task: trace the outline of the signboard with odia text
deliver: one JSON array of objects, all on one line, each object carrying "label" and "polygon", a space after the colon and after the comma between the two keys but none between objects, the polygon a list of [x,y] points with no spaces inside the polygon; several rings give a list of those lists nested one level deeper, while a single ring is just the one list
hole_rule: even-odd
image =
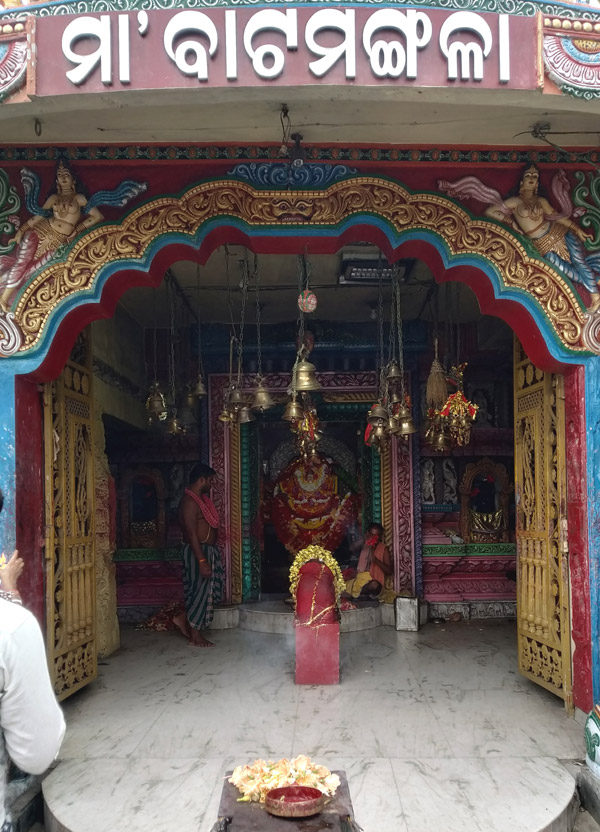
[{"label": "signboard with odia text", "polygon": [[158,10],[90,15],[41,17],[35,20],[34,36],[36,49],[35,95],[44,96],[83,92],[211,87],[298,86],[317,84],[370,86],[383,85],[501,89],[536,89],[540,84],[538,38],[539,18],[457,11],[386,8],[284,8],[259,9]]}]

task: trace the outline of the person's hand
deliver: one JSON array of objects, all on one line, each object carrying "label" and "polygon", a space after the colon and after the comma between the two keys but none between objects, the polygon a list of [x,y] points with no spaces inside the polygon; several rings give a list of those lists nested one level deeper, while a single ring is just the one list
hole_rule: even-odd
[{"label": "person's hand", "polygon": [[208,578],[212,576],[212,570],[208,561],[199,561],[199,569],[200,573],[203,578]]},{"label": "person's hand", "polygon": [[8,592],[17,591],[17,584],[24,567],[24,560],[18,556],[18,550],[15,550],[4,568],[0,570],[0,576],[2,588]]}]

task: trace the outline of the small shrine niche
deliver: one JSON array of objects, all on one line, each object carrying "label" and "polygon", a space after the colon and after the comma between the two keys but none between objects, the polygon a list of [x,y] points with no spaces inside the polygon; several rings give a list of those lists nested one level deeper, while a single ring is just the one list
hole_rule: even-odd
[{"label": "small shrine niche", "polygon": [[509,541],[509,502],[512,489],[505,466],[486,458],[478,462],[467,465],[460,485],[461,502],[460,521],[461,535],[465,543],[501,543]]},{"label": "small shrine niche", "polygon": [[162,476],[159,471],[152,469],[129,470],[122,479],[119,497],[121,526],[121,539],[123,548],[140,549],[155,549],[165,546],[165,511],[166,493]]}]

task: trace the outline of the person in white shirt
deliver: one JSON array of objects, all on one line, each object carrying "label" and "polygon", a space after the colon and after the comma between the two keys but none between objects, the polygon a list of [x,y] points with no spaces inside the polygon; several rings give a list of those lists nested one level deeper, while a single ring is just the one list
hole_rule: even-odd
[{"label": "person in white shirt", "polygon": [[[17,587],[17,580],[23,568],[22,560],[15,551],[6,567],[0,571],[0,730],[3,740],[0,744],[0,832],[11,832],[13,825],[6,805],[8,759],[27,774],[41,775],[57,757],[65,732],[65,721],[52,689],[41,630],[35,617],[22,606]],[[0,512],[3,500],[0,493]]]}]

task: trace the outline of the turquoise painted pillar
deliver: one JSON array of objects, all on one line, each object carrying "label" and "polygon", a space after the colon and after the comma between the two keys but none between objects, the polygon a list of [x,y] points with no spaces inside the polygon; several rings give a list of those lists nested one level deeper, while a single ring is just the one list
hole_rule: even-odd
[{"label": "turquoise painted pillar", "polygon": [[4,505],[3,510],[0,514],[0,550],[8,554],[12,552],[16,545],[16,451],[15,377],[13,373],[0,370],[0,486],[4,499]]},{"label": "turquoise painted pillar", "polygon": [[586,389],[587,490],[588,512],[588,543],[591,619],[592,670],[594,703],[600,702],[600,358],[593,358],[588,360],[585,367]]}]

